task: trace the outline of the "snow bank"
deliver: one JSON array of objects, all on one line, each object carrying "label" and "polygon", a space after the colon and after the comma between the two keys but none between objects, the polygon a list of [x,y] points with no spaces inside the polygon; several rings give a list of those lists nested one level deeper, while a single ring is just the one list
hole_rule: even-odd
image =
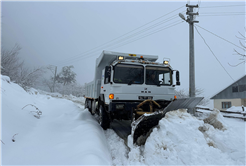
[{"label": "snow bank", "polygon": [[35,90],[39,92],[38,93],[54,97],[58,98],[62,98],[70,100],[74,102],[81,103],[79,104],[84,104],[85,102],[85,98],[83,97],[77,97],[70,94],[71,95],[63,95],[57,92],[54,93],[42,91],[43,90]]},{"label": "snow bank", "polygon": [[6,82],[10,83],[10,78],[8,76],[0,75],[1,76],[1,80]]},{"label": "snow bank", "polygon": [[[184,110],[170,111],[166,115],[159,123],[159,127],[155,128],[147,140],[145,146],[139,147],[132,145],[132,141],[130,135],[128,138],[128,143],[130,147],[129,157],[128,162],[129,164],[164,165],[218,165],[239,164],[243,165],[245,162],[245,130],[236,130],[227,126],[227,130],[223,130],[215,128],[211,125],[199,120],[188,113]],[[217,116],[213,116],[216,120],[221,122],[223,126],[225,126],[223,118],[218,112]],[[245,129],[244,126],[241,127]]]},{"label": "snow bank", "polygon": [[[28,92],[24,91],[21,87],[14,83],[10,82],[9,78],[5,76],[1,76],[1,94],[2,100],[1,104],[2,108],[2,133],[1,137],[2,145],[2,153],[1,160],[3,165],[111,165],[111,157],[103,130],[98,124],[94,117],[82,106],[71,101],[64,99],[50,97],[45,94],[35,93],[36,89],[32,89]],[[36,111],[36,107],[43,112],[39,120],[33,116],[33,111]]]},{"label": "snow bank", "polygon": [[204,122],[209,124],[213,126],[213,127],[217,129],[224,130],[226,129],[226,124],[225,124],[223,115],[221,114],[219,110],[215,109],[210,113],[210,114],[208,118],[204,119]]}]

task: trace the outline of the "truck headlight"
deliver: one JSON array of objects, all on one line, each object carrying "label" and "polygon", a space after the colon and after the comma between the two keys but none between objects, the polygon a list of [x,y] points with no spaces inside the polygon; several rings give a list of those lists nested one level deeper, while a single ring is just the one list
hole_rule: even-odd
[{"label": "truck headlight", "polygon": [[163,61],[163,64],[168,65],[169,63],[169,61],[165,61],[167,60]]},{"label": "truck headlight", "polygon": [[124,60],[124,56],[118,56],[118,60]]}]

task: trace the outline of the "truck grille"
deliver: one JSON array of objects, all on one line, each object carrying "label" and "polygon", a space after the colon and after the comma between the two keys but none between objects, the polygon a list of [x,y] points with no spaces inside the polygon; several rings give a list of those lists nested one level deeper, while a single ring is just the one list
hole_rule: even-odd
[{"label": "truck grille", "polygon": [[149,99],[153,99],[153,96],[139,96],[138,99],[143,100]]}]

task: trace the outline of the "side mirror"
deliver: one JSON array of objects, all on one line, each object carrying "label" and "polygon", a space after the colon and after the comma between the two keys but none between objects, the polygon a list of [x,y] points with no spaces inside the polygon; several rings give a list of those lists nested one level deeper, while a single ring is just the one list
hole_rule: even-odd
[{"label": "side mirror", "polygon": [[105,69],[105,78],[104,82],[105,84],[110,83],[111,71],[111,66],[106,66]]},{"label": "side mirror", "polygon": [[179,81],[180,78],[179,71],[176,71],[176,85],[180,85],[180,79]]}]

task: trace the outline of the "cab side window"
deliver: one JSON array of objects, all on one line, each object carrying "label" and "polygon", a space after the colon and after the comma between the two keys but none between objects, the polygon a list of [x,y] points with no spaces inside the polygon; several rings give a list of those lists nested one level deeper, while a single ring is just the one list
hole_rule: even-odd
[{"label": "cab side window", "polygon": [[106,84],[110,83],[111,71],[111,66],[106,66],[105,69],[105,77],[104,84]]}]

